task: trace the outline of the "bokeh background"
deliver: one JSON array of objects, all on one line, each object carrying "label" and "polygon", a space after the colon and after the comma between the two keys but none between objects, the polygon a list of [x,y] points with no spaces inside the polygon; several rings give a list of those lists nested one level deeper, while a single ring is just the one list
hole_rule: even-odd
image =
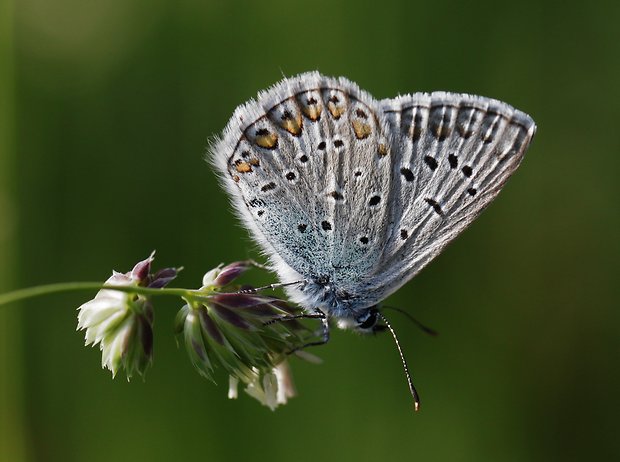
[{"label": "bokeh background", "polygon": [[[293,363],[299,396],[274,413],[243,394],[237,401],[227,401],[225,377],[217,387],[198,377],[172,336],[172,323],[179,303],[165,298],[156,305],[155,363],[146,381],[115,379],[99,368],[99,350],[83,348],[83,334],[75,332],[77,307],[92,293],[58,295],[0,308],[0,461],[336,460],[513,461],[619,460],[620,456],[620,311],[618,306],[620,121],[620,3],[609,1],[380,1],[259,2],[142,0],[4,0],[0,5],[0,289],[7,290],[57,281],[103,281],[113,269],[125,271],[156,248],[159,266],[185,265],[177,285],[196,288],[203,272],[217,264],[256,255],[244,229],[233,218],[225,196],[203,156],[209,137],[221,131],[235,107],[284,76],[315,69],[328,75],[345,75],[379,98],[415,91],[447,90],[474,93],[502,99],[534,116],[539,130],[524,163],[495,203],[441,256],[387,302],[406,309],[441,333],[430,339],[397,314],[392,314],[423,399],[423,411],[414,415],[397,353],[389,336],[366,338],[338,331],[328,345],[316,351],[325,364]],[[268,274],[253,273],[249,283],[274,282]]]}]

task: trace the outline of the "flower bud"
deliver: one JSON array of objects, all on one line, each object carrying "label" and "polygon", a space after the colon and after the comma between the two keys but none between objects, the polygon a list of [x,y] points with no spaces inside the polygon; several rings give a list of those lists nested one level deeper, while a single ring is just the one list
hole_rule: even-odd
[{"label": "flower bud", "polygon": [[250,262],[246,261],[239,261],[230,264],[222,268],[220,272],[214,280],[214,284],[219,287],[223,287],[228,285],[234,281],[239,276],[250,268]]}]

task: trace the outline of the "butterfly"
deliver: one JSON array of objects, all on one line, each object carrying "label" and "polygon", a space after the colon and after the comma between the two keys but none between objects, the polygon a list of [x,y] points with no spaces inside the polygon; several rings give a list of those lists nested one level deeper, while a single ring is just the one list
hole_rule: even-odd
[{"label": "butterfly", "polygon": [[292,301],[325,320],[334,319],[339,327],[374,332],[380,319],[387,324],[377,305],[411,279],[468,226],[496,196],[520,164],[537,128],[531,117],[505,103],[484,97],[447,92],[417,93],[379,101],[346,78],[329,78],[314,71],[283,80],[236,109],[220,138],[210,146],[210,159],[232,200],[235,211],[265,254]]}]

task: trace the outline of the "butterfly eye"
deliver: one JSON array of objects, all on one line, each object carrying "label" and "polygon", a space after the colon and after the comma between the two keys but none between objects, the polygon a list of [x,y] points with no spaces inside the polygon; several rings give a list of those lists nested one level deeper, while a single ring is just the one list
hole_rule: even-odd
[{"label": "butterfly eye", "polygon": [[373,307],[368,310],[362,317],[357,320],[358,324],[358,328],[363,330],[370,329],[376,324],[377,320],[377,310]]}]

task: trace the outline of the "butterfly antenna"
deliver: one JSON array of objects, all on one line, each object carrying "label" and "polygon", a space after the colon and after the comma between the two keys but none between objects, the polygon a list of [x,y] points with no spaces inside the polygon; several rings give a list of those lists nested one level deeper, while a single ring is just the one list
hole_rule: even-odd
[{"label": "butterfly antenna", "polygon": [[400,308],[392,306],[384,305],[380,309],[390,309],[398,312],[404,315],[410,319],[418,328],[427,334],[435,337],[439,335],[439,333],[433,329],[427,326],[418,320],[414,317],[408,312]]},{"label": "butterfly antenna", "polygon": [[398,338],[394,330],[386,318],[379,311],[377,314],[382,320],[385,324],[390,332],[393,338],[398,350],[406,377],[408,383],[409,389],[414,401],[414,410],[418,411],[420,407],[420,399],[418,394],[413,384],[412,378]]}]

